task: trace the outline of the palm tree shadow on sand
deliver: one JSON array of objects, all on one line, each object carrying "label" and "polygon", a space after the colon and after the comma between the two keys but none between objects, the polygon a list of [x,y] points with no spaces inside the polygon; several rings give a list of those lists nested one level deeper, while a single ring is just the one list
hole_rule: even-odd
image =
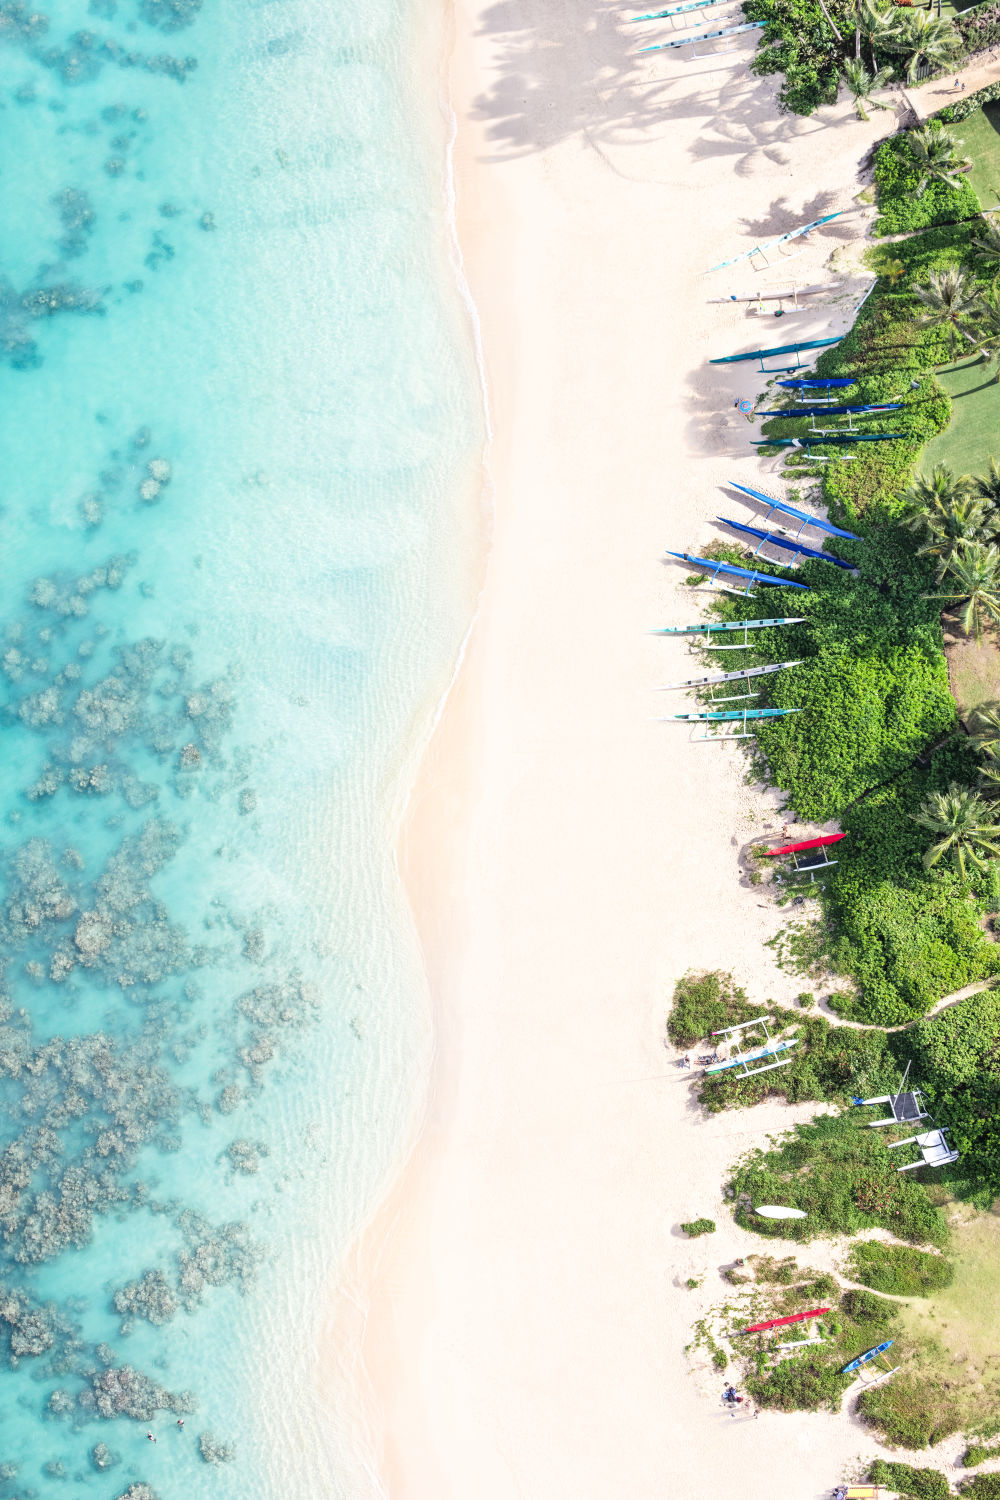
[{"label": "palm tree shadow on sand", "polygon": [[[710,56],[700,59],[704,90],[693,100],[690,88],[677,89],[678,82],[688,82],[681,53],[659,54],[660,68],[640,48],[664,39],[665,31],[630,24],[629,14],[641,14],[641,4],[626,12],[619,0],[596,0],[584,11],[564,0],[497,0],[482,16],[478,35],[492,38],[494,83],[475,100],[473,117],[485,123],[487,137],[496,150],[490,160],[502,160],[540,152],[577,135],[595,145],[639,145],[675,119],[690,118],[694,105],[714,121],[725,119],[727,128],[737,130],[741,119],[759,120],[759,91],[773,91],[773,83],[746,76],[746,66],[753,54],[748,48],[738,80]],[[740,139],[722,147],[728,154],[757,150],[759,145],[745,129]]]}]

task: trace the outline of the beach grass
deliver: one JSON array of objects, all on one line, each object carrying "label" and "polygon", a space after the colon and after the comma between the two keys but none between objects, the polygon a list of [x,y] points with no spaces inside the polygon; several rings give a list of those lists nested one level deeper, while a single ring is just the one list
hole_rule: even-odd
[{"label": "beach grass", "polygon": [[952,128],[973,164],[968,179],[985,210],[1000,206],[1000,101],[995,101],[975,111]]},{"label": "beach grass", "polygon": [[927,444],[920,458],[920,468],[927,471],[936,464],[944,464],[959,473],[984,473],[992,457],[1000,457],[1000,384],[996,379],[997,369],[978,355],[939,368],[936,378],[951,400],[951,419],[947,426]]}]

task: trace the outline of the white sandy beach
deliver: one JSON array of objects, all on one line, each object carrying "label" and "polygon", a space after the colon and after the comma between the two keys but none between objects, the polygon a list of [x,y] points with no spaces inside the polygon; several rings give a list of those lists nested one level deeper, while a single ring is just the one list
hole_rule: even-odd
[{"label": "white sandy beach", "polygon": [[[718,1268],[758,1244],[733,1226],[719,1199],[728,1164],[765,1134],[811,1114],[777,1105],[705,1120],[663,1044],[672,983],[689,968],[731,968],[755,998],[791,999],[804,982],[779,973],[764,942],[784,920],[738,871],[740,848],[766,827],[781,831],[777,799],[746,788],[738,749],[692,743],[686,727],[651,721],[684,701],[652,689],[698,670],[684,645],[647,634],[651,627],[697,619],[700,607],[663,549],[694,550],[717,537],[716,514],[753,518],[719,487],[728,479],[774,489],[773,462],[756,459],[733,400],[763,387],[752,367],[709,368],[710,356],[828,334],[849,320],[849,301],[774,320],[706,300],[763,286],[820,281],[830,251],[864,236],[857,167],[872,142],[895,128],[892,112],[859,124],[846,104],[807,120],[777,116],[771,84],[748,75],[753,38],[734,56],[695,61],[673,52],[636,56],[669,25],[633,26],[602,0],[582,10],[553,0],[459,1],[450,82],[458,123],[456,160],[460,243],[481,323],[495,437],[490,463],[497,524],[479,620],[411,803],[401,860],[427,958],[437,1035],[434,1077],[418,1147],[365,1245],[374,1273],[365,1353],[383,1430],[382,1479],[391,1500],[591,1500],[823,1494],[877,1446],[861,1428],[829,1415],[732,1420],[717,1400],[723,1381],[692,1374],[685,1351],[695,1319],[724,1292]],[[758,275],[749,265],[705,278],[706,267],[826,211],[858,209]],[[677,1225],[705,1213],[719,1221],[719,1234],[688,1243]]]}]

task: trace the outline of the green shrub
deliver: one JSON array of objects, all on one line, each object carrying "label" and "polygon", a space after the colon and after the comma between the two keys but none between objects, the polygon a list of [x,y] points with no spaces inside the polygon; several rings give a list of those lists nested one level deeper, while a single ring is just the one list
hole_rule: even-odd
[{"label": "green shrub", "polygon": [[962,1482],[959,1488],[960,1494],[970,1500],[1000,1500],[1000,1474],[993,1473],[977,1475],[971,1479]]},{"label": "green shrub", "polygon": [[849,1380],[819,1352],[808,1350],[798,1358],[781,1361],[766,1378],[753,1375],[747,1378],[747,1388],[759,1407],[787,1411],[805,1410],[814,1411],[824,1407],[837,1408]]},{"label": "green shrub", "polygon": [[[807,116],[819,106],[836,101],[840,80],[840,65],[845,52],[831,32],[819,8],[809,0],[744,0],[743,11],[748,20],[766,22],[750,69],[760,77],[780,72],[784,77],[778,96],[780,106],[784,110]],[[839,0],[829,0],[828,9],[839,10]]]},{"label": "green shrub", "polygon": [[881,1431],[890,1444],[913,1450],[923,1449],[947,1435],[948,1431],[940,1427],[934,1392],[928,1391],[926,1380],[920,1375],[900,1373],[887,1383],[862,1391],[859,1397],[857,1410],[864,1420]]},{"label": "green shrub", "polygon": [[728,1365],[728,1357],[722,1349],[716,1349],[713,1353],[712,1358],[712,1362],[715,1367],[720,1370],[725,1370]]},{"label": "green shrub", "polygon": [[913,1497],[917,1500],[942,1500],[950,1494],[949,1484],[945,1476],[935,1469],[915,1468],[905,1464],[889,1462],[878,1459],[872,1465],[868,1476],[870,1483],[882,1485],[902,1496]]},{"label": "green shrub", "polygon": [[[1000,81],[988,85],[936,113],[935,118],[946,124],[959,122],[987,104],[1000,99]],[[966,38],[971,38],[971,25],[979,11],[990,11],[995,13],[998,8],[994,5],[986,7],[980,6],[971,8],[964,14],[956,17],[956,25]],[[989,25],[996,24],[992,16]],[[969,50],[977,50],[975,46]]]},{"label": "green shrub", "polygon": [[914,1248],[872,1241],[859,1243],[853,1247],[846,1271],[850,1278],[883,1293],[899,1296],[927,1296],[950,1285],[954,1276],[954,1264],[946,1257],[927,1253]]},{"label": "green shrub", "polygon": [[732,976],[717,971],[708,973],[694,973],[684,976],[675,986],[672,1005],[667,1023],[668,1037],[675,1046],[688,1048],[698,1042],[703,1042],[714,1032],[761,1014],[760,1008],[750,1005],[744,991],[735,986]]},{"label": "green shrub", "polygon": [[711,1219],[701,1218],[687,1223],[682,1223],[680,1227],[688,1237],[692,1238],[707,1234],[716,1232],[716,1224]]},{"label": "green shrub", "polygon": [[[944,1244],[947,1228],[942,1213],[931,1204],[924,1188],[906,1175],[899,1175],[881,1137],[867,1129],[859,1111],[822,1117],[797,1126],[772,1149],[753,1151],[735,1170],[729,1186],[735,1196],[744,1197],[736,1213],[738,1223],[764,1237],[804,1241],[823,1233],[852,1234],[876,1226],[888,1228],[897,1238],[918,1244]],[[777,1203],[800,1208],[808,1216],[803,1220],[763,1220],[745,1206],[747,1198],[751,1205]]]},{"label": "green shrub", "polygon": [[962,177],[954,188],[943,182],[929,182],[921,195],[917,192],[921,175],[909,146],[909,131],[903,131],[883,143],[876,152],[874,166],[879,216],[874,227],[875,235],[888,235],[971,218],[980,212],[981,205],[970,183]]},{"label": "green shrub", "polygon": [[951,1144],[961,1152],[961,1163],[955,1170],[975,1180],[982,1192],[1000,1194],[1000,1132],[995,1125],[1000,1107],[996,1071],[1000,1056],[1000,991],[993,990],[970,996],[918,1025],[911,1034],[914,1062],[937,1123],[948,1128]]},{"label": "green shrub", "polygon": [[973,1443],[965,1452],[963,1459],[963,1466],[971,1469],[989,1458],[997,1456],[997,1449]]}]

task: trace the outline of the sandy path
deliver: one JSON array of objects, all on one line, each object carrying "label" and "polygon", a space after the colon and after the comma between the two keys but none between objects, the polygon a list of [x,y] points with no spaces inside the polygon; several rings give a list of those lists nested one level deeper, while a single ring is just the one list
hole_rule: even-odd
[{"label": "sandy path", "polygon": [[[689,674],[686,648],[644,632],[698,616],[680,570],[659,561],[665,547],[691,548],[713,539],[715,514],[747,515],[718,488],[729,476],[767,487],[769,477],[732,402],[761,384],[745,367],[722,379],[704,363],[709,356],[828,332],[830,308],[772,321],[705,300],[768,283],[817,281],[831,248],[864,232],[859,215],[758,278],[750,268],[704,280],[703,268],[793,224],[853,203],[858,161],[894,117],[857,124],[846,106],[808,121],[776,117],[770,89],[728,58],[692,62],[668,53],[636,60],[641,33],[601,0],[583,10],[557,0],[460,1],[453,71],[461,242],[482,324],[495,427],[496,535],[480,620],[414,797],[402,855],[435,993],[438,1052],[426,1124],[414,1158],[368,1241],[378,1260],[365,1357],[385,1416],[383,1470],[392,1500],[648,1500],[654,1497],[820,1495],[871,1442],[845,1420],[824,1416],[732,1421],[689,1372],[684,1351],[697,1313],[720,1293],[718,1267],[751,1243],[728,1223],[718,1199],[728,1161],[793,1116],[780,1106],[704,1121],[663,1048],[664,1017],[673,980],[690,967],[731,967],[756,996],[789,999],[803,984],[776,972],[762,943],[782,922],[739,878],[735,856],[748,838],[782,819],[747,788],[735,749],[691,744],[685,727],[650,722],[666,705],[654,686]],[[690,1244],[676,1225],[704,1213],[720,1219],[720,1234]]]}]

